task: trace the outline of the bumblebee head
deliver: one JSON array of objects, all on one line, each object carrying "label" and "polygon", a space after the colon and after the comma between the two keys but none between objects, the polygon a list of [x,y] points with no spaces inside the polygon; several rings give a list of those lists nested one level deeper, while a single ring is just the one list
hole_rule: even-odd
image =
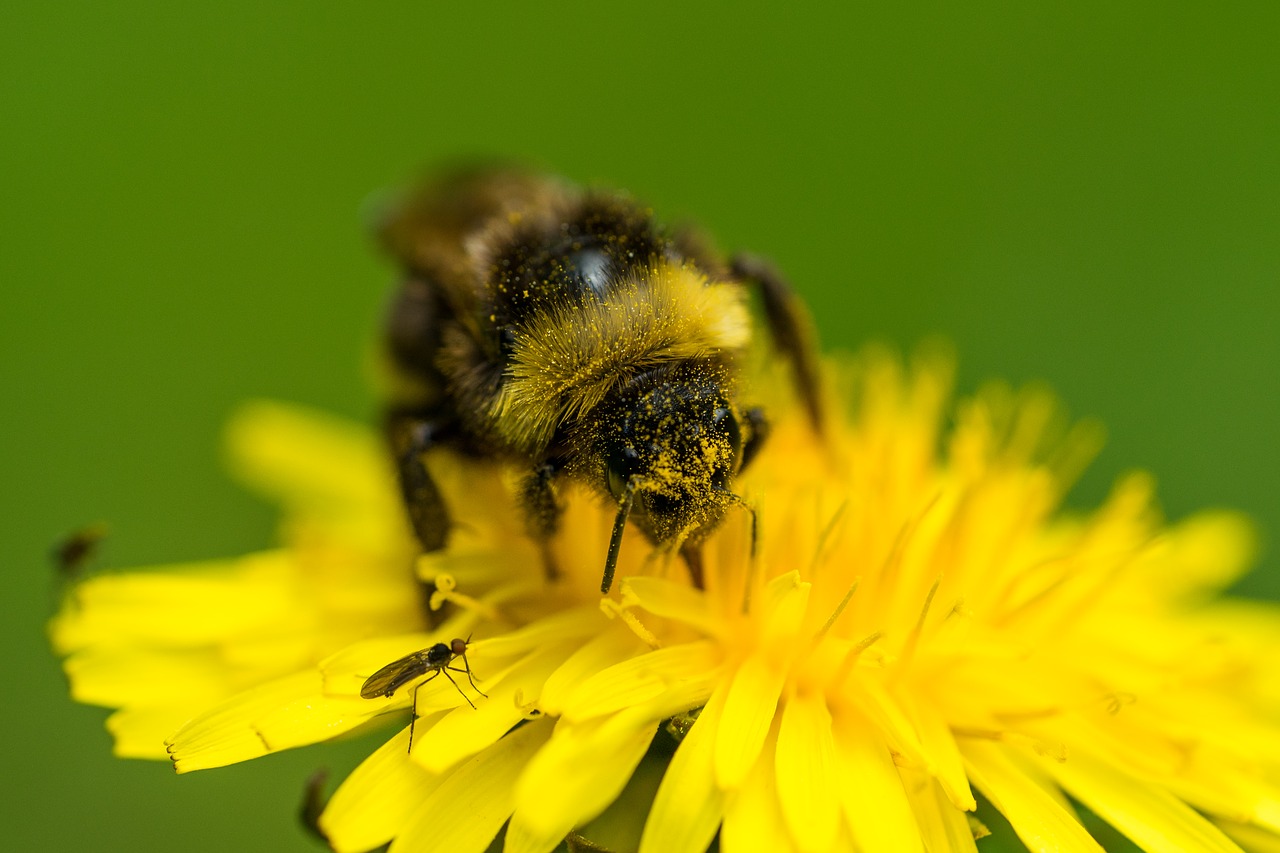
[{"label": "bumblebee head", "polygon": [[739,414],[727,395],[724,372],[713,366],[684,365],[678,369],[644,378],[613,402],[601,423],[596,458],[603,461],[604,488],[620,503],[607,558],[602,592],[608,592],[625,523],[630,518],[657,546],[674,547],[696,542],[715,528],[729,505],[739,499],[731,492],[732,481],[741,464],[743,434]]}]

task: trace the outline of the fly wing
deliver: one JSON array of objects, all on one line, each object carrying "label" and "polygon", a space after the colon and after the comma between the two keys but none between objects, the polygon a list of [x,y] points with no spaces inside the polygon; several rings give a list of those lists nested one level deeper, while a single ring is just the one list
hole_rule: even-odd
[{"label": "fly wing", "polygon": [[425,651],[418,651],[385,665],[365,680],[360,692],[361,697],[367,699],[392,696],[401,686],[425,674],[431,669],[435,668],[428,663]]}]

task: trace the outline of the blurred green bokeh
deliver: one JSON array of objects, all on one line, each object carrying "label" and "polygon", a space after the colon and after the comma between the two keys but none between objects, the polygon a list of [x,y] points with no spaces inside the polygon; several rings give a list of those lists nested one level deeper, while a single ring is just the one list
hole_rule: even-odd
[{"label": "blurred green bokeh", "polygon": [[[3,567],[6,771],[0,780],[6,850],[315,850],[291,819],[304,779],[317,764],[345,773],[369,742],[311,748],[234,768],[176,778],[166,765],[112,760],[100,710],[73,705],[42,634],[53,601],[48,546],[74,527],[103,518],[113,526],[101,563],[121,567],[244,552],[271,541],[272,511],[231,485],[219,467],[219,424],[247,396],[283,397],[366,419],[375,409],[362,364],[392,275],[363,234],[359,210],[373,190],[397,185],[429,163],[473,154],[510,156],[633,191],[670,219],[696,218],[725,245],[771,255],[811,301],[827,344],[850,349],[873,337],[903,347],[940,332],[957,345],[963,391],[992,376],[1049,381],[1076,412],[1106,421],[1111,442],[1072,499],[1095,504],[1118,473],[1134,466],[1155,471],[1169,516],[1229,504],[1253,514],[1268,540],[1280,527],[1278,436],[1280,417],[1280,5],[1058,3],[999,7],[741,3],[519,4],[473,11],[461,3],[124,3],[6,3],[0,10],[0,311],[3,384]],[[1250,594],[1280,594],[1274,552],[1242,586]]]}]

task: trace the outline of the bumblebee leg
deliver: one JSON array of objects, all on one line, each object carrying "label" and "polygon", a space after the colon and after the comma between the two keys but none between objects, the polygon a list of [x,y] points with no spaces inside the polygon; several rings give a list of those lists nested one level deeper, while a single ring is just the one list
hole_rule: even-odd
[{"label": "bumblebee leg", "polygon": [[442,426],[439,420],[418,414],[393,411],[387,415],[386,428],[396,465],[403,501],[415,534],[425,552],[437,551],[445,546],[450,523],[443,497],[425,465],[425,453],[439,443]]},{"label": "bumblebee leg", "polygon": [[439,287],[422,275],[408,273],[390,302],[386,324],[386,347],[394,363],[421,385],[420,392],[427,398],[442,398],[446,381],[434,363],[441,345],[441,326],[450,316]]},{"label": "bumblebee leg", "polygon": [[816,352],[816,336],[808,310],[786,281],[770,263],[754,255],[737,254],[730,261],[731,272],[737,278],[754,284],[759,288],[768,325],[776,347],[791,360],[797,388],[815,432],[821,434],[823,417]]},{"label": "bumblebee leg", "polygon": [[543,464],[524,480],[521,490],[521,502],[524,509],[527,534],[538,544],[547,580],[552,583],[561,575],[551,547],[551,540],[558,529],[563,507],[559,500],[555,482],[563,466],[556,462],[550,461]]}]

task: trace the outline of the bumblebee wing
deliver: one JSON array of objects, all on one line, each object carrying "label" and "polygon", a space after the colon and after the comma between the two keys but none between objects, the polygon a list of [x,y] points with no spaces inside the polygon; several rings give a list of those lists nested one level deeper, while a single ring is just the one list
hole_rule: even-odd
[{"label": "bumblebee wing", "polygon": [[384,666],[366,679],[360,691],[361,698],[370,699],[391,696],[403,685],[425,674],[432,667],[428,666],[423,652],[415,652]]},{"label": "bumblebee wing", "polygon": [[490,229],[515,226],[537,212],[557,205],[569,191],[567,186],[547,177],[533,175],[514,168],[474,167],[455,170],[410,192],[393,203],[386,205],[376,220],[375,230],[385,249],[407,269],[439,287],[446,302],[464,323],[480,311],[489,258]]}]

